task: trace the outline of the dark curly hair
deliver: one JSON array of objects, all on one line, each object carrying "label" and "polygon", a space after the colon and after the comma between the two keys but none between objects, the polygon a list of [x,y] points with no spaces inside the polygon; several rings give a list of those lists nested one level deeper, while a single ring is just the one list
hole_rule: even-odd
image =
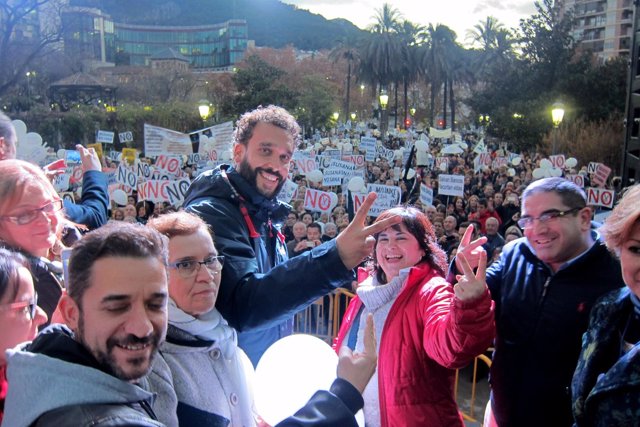
[{"label": "dark curly hair", "polygon": [[[394,216],[400,216],[402,219],[401,224],[404,224],[408,232],[416,238],[419,244],[420,248],[424,250],[425,254],[420,262],[427,262],[431,267],[444,276],[447,268],[447,259],[446,254],[438,244],[433,228],[428,218],[423,212],[412,206],[399,206],[387,210],[381,213],[376,220],[375,223]],[[376,263],[375,268],[376,277],[380,283],[386,283],[387,279],[385,273]],[[390,226],[395,230],[399,231],[401,223]],[[374,236],[377,241],[379,233]],[[376,259],[374,247],[374,264]]]},{"label": "dark curly hair", "polygon": [[253,135],[253,131],[256,125],[261,122],[273,125],[284,130],[291,135],[295,148],[300,142],[300,127],[293,116],[284,108],[272,105],[266,107],[260,106],[253,110],[243,114],[236,123],[236,128],[234,134],[234,142],[246,145]]}]

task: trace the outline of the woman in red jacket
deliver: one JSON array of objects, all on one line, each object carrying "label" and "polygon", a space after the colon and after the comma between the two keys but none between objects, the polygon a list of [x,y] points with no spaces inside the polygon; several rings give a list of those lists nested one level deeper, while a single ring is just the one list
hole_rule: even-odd
[{"label": "woman in red jacket", "polygon": [[402,217],[402,222],[385,229],[377,235],[374,250],[374,269],[371,276],[362,282],[344,317],[336,343],[336,348],[345,345],[357,350],[363,348],[363,332],[367,313],[373,313],[378,345],[378,370],[363,393],[366,427],[387,426],[464,426],[453,395],[455,369],[463,367],[490,345],[495,333],[493,306],[485,280],[486,253],[481,254],[478,272],[474,273],[462,255],[463,273],[454,287],[445,281],[446,255],[439,246],[430,223],[423,213],[413,207],[396,207],[381,213],[377,221],[397,215]]}]

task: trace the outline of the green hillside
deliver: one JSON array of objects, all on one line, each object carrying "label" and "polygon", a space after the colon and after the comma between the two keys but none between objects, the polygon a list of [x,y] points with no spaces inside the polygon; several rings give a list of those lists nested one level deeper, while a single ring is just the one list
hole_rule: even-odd
[{"label": "green hillside", "polygon": [[335,46],[337,40],[362,31],[350,22],[342,19],[327,20],[323,17],[281,2],[277,0],[135,0],[131,1],[115,0],[71,0],[70,5],[96,7],[111,15],[115,22],[146,25],[200,25],[220,23],[232,19],[244,19],[248,22],[249,38],[255,40],[256,45],[280,48],[290,44],[302,50],[311,50],[328,49]]}]

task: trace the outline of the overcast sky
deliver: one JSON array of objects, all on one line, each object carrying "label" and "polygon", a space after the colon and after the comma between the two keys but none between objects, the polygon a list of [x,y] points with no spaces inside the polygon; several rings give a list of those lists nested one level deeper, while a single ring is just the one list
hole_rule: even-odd
[{"label": "overcast sky", "polygon": [[[459,42],[464,44],[467,31],[480,21],[484,21],[487,16],[494,16],[508,28],[517,27],[520,19],[531,16],[535,11],[534,0],[392,0],[386,1],[400,11],[404,19],[421,25],[436,24],[445,24],[457,33]],[[328,19],[339,18],[347,19],[359,27],[364,29],[374,22],[373,17],[377,9],[381,9],[384,1],[380,0],[281,0],[285,3],[293,4],[299,7],[324,16]]]}]

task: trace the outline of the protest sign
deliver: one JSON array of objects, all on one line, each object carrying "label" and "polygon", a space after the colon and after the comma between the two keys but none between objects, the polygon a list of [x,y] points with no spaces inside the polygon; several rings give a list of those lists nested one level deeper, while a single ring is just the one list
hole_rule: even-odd
[{"label": "protest sign", "polygon": [[582,188],[584,188],[584,176],[583,176],[579,174],[569,174],[565,176],[566,179],[572,182],[578,186]]},{"label": "protest sign", "polygon": [[433,189],[423,184],[420,184],[420,200],[423,206],[433,206]]},{"label": "protest sign", "polygon": [[122,164],[120,164],[117,169],[116,174],[116,182],[122,184],[127,185],[132,188],[136,188],[138,181],[137,175],[131,170]]},{"label": "protest sign", "polygon": [[611,172],[611,168],[599,162],[592,179],[593,183],[599,186],[605,186],[607,179]]},{"label": "protest sign", "polygon": [[121,132],[118,134],[119,138],[119,140],[122,144],[132,142],[134,141],[133,137],[133,133],[130,131],[124,131],[126,132]]},{"label": "protest sign", "polygon": [[550,160],[554,168],[564,169],[565,167],[565,156],[562,154],[558,155],[553,155],[549,156],[549,160]]},{"label": "protest sign", "polygon": [[376,192],[378,197],[376,199],[369,212],[369,216],[376,217],[381,213],[386,210],[396,206],[400,203],[401,197],[401,191],[399,187],[395,186],[390,186],[378,184],[367,184],[367,192]]},{"label": "protest sign", "polygon": [[151,125],[144,123],[144,148],[146,157],[156,157],[163,154],[176,155],[187,155],[193,152],[191,140],[189,135],[183,133]]},{"label": "protest sign", "polygon": [[136,159],[138,158],[138,154],[136,149],[132,148],[123,148],[122,151],[122,157],[125,161],[127,164],[132,165],[134,164]]},{"label": "protest sign", "polygon": [[98,130],[96,136],[96,142],[98,143],[113,144],[115,133],[110,131]]},{"label": "protest sign", "polygon": [[611,208],[613,208],[614,198],[615,192],[611,190],[601,188],[587,187],[585,191],[587,195],[587,204],[591,206],[601,206]]},{"label": "protest sign", "polygon": [[186,192],[190,185],[190,179],[181,179],[179,180],[149,180],[141,183],[137,186],[138,196],[139,200],[146,200],[154,202],[166,202],[174,206],[180,206],[184,200]]},{"label": "protest sign", "polygon": [[310,211],[321,212],[325,212],[329,213],[337,204],[338,199],[335,193],[311,189],[307,188],[304,198],[304,206],[306,210]]},{"label": "protest sign", "polygon": [[438,195],[459,196],[464,196],[464,175],[450,175],[440,174],[438,177]]},{"label": "protest sign", "polygon": [[102,159],[104,155],[102,145],[103,144],[95,144],[89,144],[88,143],[87,148],[93,148],[95,151],[99,159]]}]

